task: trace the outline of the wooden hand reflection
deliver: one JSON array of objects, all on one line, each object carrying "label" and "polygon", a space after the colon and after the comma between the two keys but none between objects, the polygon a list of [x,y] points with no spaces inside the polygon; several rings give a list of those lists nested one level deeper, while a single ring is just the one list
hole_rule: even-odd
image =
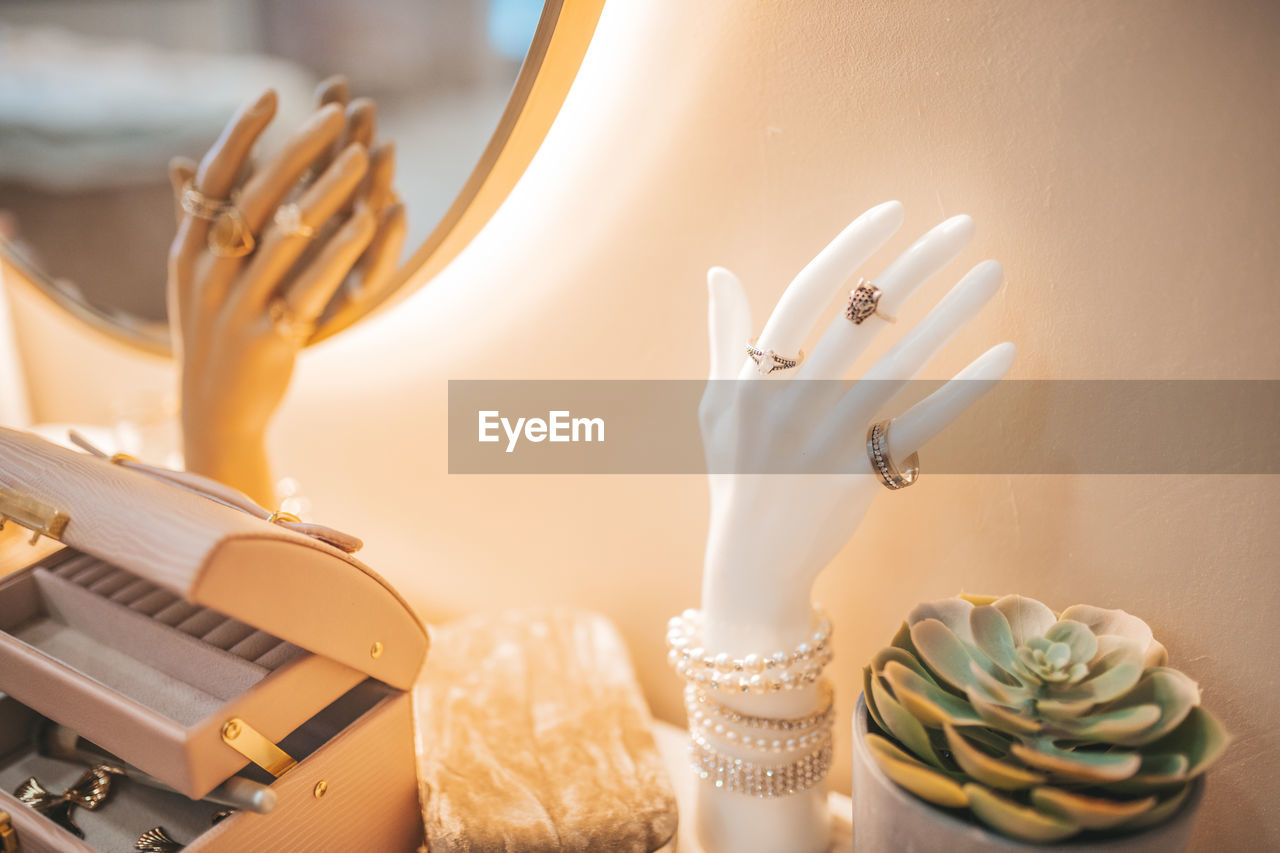
[{"label": "wooden hand reflection", "polygon": [[[376,109],[369,99],[348,100],[346,82],[336,77],[319,87],[317,110],[261,166],[250,165],[251,148],[276,114],[277,98],[269,90],[240,110],[199,164],[175,159],[170,170],[178,206],[179,227],[170,251],[167,300],[181,371],[182,428],[187,468],[241,489],[266,506],[274,506],[275,498],[264,446],[265,431],[286,390],[299,349],[328,326],[348,323],[385,298],[405,235],[404,211],[391,188],[395,151],[389,143],[373,146]],[[228,257],[218,241],[239,227],[252,235],[253,251],[241,257]]]}]

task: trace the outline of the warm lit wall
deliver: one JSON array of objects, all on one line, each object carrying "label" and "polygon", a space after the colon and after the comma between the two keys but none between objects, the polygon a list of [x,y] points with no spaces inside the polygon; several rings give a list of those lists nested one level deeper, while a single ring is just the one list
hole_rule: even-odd
[{"label": "warm lit wall", "polygon": [[[1280,212],[1277,40],[1280,7],[1263,2],[930,2],[609,0],[577,84],[531,170],[485,232],[436,280],[399,309],[311,353],[272,439],[278,461],[312,494],[319,515],[365,536],[369,561],[394,578],[431,617],[535,601],[563,601],[605,610],[624,630],[657,713],[679,718],[678,681],[665,670],[660,642],[666,616],[696,601],[706,515],[704,485],[695,477],[448,478],[445,471],[446,378],[697,377],[706,369],[704,270],[719,263],[739,271],[760,317],[792,274],[858,211],[892,197],[907,204],[907,227],[872,264],[873,271],[935,221],[961,211],[975,216],[979,236],[954,269],[924,289],[904,315],[917,318],[965,266],[992,255],[1006,264],[1008,286],[930,371],[941,376],[1001,339],[1020,345],[1015,376],[1041,378],[1280,378],[1277,216]],[[817,590],[835,616],[843,733],[863,661],[889,637],[912,602],[957,591],[1025,591],[1060,607],[1083,600],[1146,616],[1238,739],[1212,780],[1196,849],[1257,850],[1280,845],[1276,669],[1280,484],[1275,477],[928,477],[924,481],[905,493],[883,495]],[[73,402],[49,395],[42,416],[77,418]],[[848,786],[847,735],[834,780]]]}]

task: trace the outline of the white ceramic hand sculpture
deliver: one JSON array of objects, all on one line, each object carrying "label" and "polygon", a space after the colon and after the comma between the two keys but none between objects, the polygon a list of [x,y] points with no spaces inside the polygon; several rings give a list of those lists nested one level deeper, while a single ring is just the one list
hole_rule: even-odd
[{"label": "white ceramic hand sculpture", "polygon": [[[750,383],[841,379],[877,333],[897,328],[875,315],[856,325],[840,313],[832,321],[810,357],[797,368],[762,375],[744,349],[753,332],[747,297],[733,273],[719,267],[709,271],[711,379],[742,382],[710,382],[699,413],[710,468],[711,515],[703,579],[703,649],[736,657],[793,649],[813,633],[811,590],[814,580],[850,538],[873,498],[887,490],[867,458],[866,435],[872,419],[998,290],[1003,276],[999,263],[990,259],[975,266],[917,326],[910,330],[844,394],[837,383],[805,383],[791,400],[778,393],[752,397]],[[825,785],[789,796],[763,800],[701,784],[696,818],[699,838],[707,850],[740,853],[810,853],[827,849],[829,832]],[[792,358],[850,276],[902,225],[903,205],[889,201],[862,214],[798,274],[780,299],[755,345]],[[1006,342],[987,351],[952,380],[892,421],[889,447],[899,465],[973,403],[1009,370],[1016,351]],[[973,220],[961,215],[941,223],[897,258],[874,282],[881,290],[879,311],[891,317],[919,286],[953,260],[972,238]],[[768,717],[801,717],[814,711],[819,701],[816,687],[766,694],[721,693],[716,699],[740,713]],[[803,473],[761,474],[724,473],[726,459],[765,453],[781,441],[803,452]],[[759,754],[719,742],[716,749],[732,757],[761,763]],[[787,753],[763,758],[764,763],[785,763]]]}]

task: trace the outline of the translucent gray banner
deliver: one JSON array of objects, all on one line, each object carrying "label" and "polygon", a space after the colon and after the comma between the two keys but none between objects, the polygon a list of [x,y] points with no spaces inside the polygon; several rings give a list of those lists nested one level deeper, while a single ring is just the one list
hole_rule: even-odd
[{"label": "translucent gray banner", "polygon": [[[872,421],[898,415],[942,386],[942,382],[744,381],[591,380],[483,381],[449,381],[449,472],[455,474],[840,474],[865,470],[866,429]],[[1280,474],[1280,380],[1007,380],[992,384],[981,399],[920,451],[923,474],[1158,474],[1239,475]],[[704,448],[698,411],[706,393],[705,414],[720,425],[710,448]],[[833,414],[841,406],[853,413],[842,419]]]}]

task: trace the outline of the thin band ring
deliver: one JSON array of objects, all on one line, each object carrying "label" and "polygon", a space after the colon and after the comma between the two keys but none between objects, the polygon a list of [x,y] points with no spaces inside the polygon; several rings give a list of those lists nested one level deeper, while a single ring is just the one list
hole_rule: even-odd
[{"label": "thin band ring", "polygon": [[316,233],[316,229],[305,222],[301,208],[297,203],[290,203],[277,208],[273,219],[275,224],[285,236],[296,236],[310,240]]},{"label": "thin band ring", "polygon": [[188,180],[184,185],[180,195],[180,205],[184,212],[196,218],[213,221],[222,213],[229,204],[227,200],[214,199],[195,188],[193,180]]},{"label": "thin band ring", "polygon": [[885,420],[873,424],[867,432],[867,452],[873,468],[887,489],[896,490],[912,485],[919,478],[919,453],[913,452],[905,461],[906,469],[901,471],[894,462],[889,449],[888,432],[891,421]]},{"label": "thin band ring", "polygon": [[755,364],[758,373],[762,375],[768,375],[776,371],[793,369],[797,367],[804,361],[805,354],[802,349],[795,358],[782,357],[772,350],[764,350],[754,345],[759,338],[754,338],[746,344],[746,352]]},{"label": "thin band ring", "polygon": [[315,324],[300,320],[283,298],[277,297],[270,302],[268,309],[269,318],[276,333],[299,348],[305,345],[315,332]]},{"label": "thin band ring", "polygon": [[860,278],[851,293],[845,313],[846,318],[855,325],[859,325],[872,316],[877,316],[890,323],[896,323],[897,319],[878,310],[878,304],[884,292],[868,279]]}]

